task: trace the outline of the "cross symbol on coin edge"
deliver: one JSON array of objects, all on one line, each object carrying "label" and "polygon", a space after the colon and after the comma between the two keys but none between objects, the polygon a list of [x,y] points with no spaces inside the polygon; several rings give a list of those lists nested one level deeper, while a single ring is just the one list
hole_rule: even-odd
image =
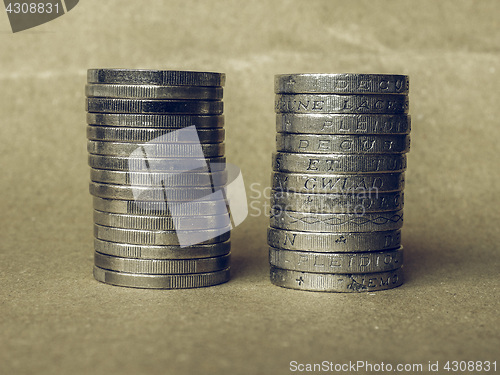
[{"label": "cross symbol on coin edge", "polygon": [[337,239],[334,241],[337,243],[341,243],[339,242],[346,243],[346,238],[342,235]]},{"label": "cross symbol on coin edge", "polygon": [[301,284],[304,283],[304,280],[302,276],[301,276],[297,279],[295,280],[298,282],[299,286],[303,285]]}]

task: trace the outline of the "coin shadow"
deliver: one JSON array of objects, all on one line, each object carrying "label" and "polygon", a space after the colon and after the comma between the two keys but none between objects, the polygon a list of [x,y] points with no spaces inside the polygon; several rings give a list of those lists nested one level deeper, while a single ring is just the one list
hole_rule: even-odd
[{"label": "coin shadow", "polygon": [[418,285],[436,285],[438,281],[449,280],[456,280],[457,282],[464,277],[464,270],[471,269],[473,261],[468,256],[464,256],[467,250],[461,250],[458,244],[448,243],[442,239],[430,239],[415,237],[411,237],[403,239],[404,252],[405,286]]},{"label": "coin shadow", "polygon": [[264,255],[261,251],[257,254],[237,252],[233,252],[231,258],[231,279],[235,279],[251,277],[253,278],[258,277],[258,278],[263,277],[264,273],[268,278],[269,270],[268,254],[266,250]]},{"label": "coin shadow", "polygon": [[258,222],[255,226],[251,226],[251,219],[248,226],[244,225],[235,228],[231,233],[231,279],[248,278],[255,280],[259,279],[263,277],[268,278],[269,272],[269,257],[267,241],[267,222]]}]

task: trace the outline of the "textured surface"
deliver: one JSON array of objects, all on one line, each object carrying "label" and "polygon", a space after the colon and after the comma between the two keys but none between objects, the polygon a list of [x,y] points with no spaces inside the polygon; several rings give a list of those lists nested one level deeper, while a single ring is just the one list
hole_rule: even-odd
[{"label": "textured surface", "polygon": [[[497,17],[500,7],[498,1],[331,1],[153,1],[83,0],[69,14],[36,28],[12,35],[6,14],[0,15],[0,119],[1,154],[0,247],[0,373],[5,374],[140,374],[288,374],[290,360],[301,362],[362,360],[395,363],[479,359],[499,360],[500,334],[498,324],[500,254],[498,171],[500,128],[498,124],[500,30]],[[84,100],[87,67],[111,67],[202,70],[226,72],[227,80],[224,92],[228,160],[240,166],[248,189],[251,216],[233,232],[232,278],[229,283],[207,289],[163,291],[127,289],[101,284],[93,279],[92,201],[88,191],[89,169],[87,165]],[[314,293],[283,289],[270,284],[266,240],[265,198],[257,198],[270,184],[271,156],[275,143],[274,74],[298,72],[402,73],[410,75],[410,112],[412,116],[412,149],[408,155],[403,236],[406,282],[401,288],[369,294],[346,295]]]}]

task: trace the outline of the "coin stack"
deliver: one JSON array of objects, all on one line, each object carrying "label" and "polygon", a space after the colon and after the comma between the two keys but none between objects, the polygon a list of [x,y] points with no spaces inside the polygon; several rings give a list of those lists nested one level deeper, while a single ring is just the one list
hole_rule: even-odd
[{"label": "coin stack", "polygon": [[209,286],[226,282],[229,278],[230,243],[229,238],[230,221],[222,194],[215,189],[225,185],[223,96],[224,74],[206,72],[106,69],[89,69],[86,89],[87,127],[89,162],[91,169],[90,191],[93,196],[94,210],[94,277],[99,281],[114,285],[143,288],[188,288]]},{"label": "coin stack", "polygon": [[397,287],[403,283],[402,264],[401,229],[403,222],[403,203],[404,171],[406,167],[406,154],[409,150],[410,118],[407,114],[409,78],[401,75],[357,74],[284,74],[275,76],[277,124],[277,153],[273,154],[273,170],[270,225],[268,236],[271,283],[279,286],[310,291],[353,292],[375,291]]}]

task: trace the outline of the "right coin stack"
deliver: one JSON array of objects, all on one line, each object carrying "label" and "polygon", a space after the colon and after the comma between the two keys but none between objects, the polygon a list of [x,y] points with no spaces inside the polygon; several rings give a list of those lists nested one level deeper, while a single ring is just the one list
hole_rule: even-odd
[{"label": "right coin stack", "polygon": [[401,235],[403,220],[403,194],[406,157],[410,144],[410,118],[408,112],[409,77],[402,75],[364,74],[282,74],[275,77],[277,124],[277,152],[273,156],[273,168],[270,227],[268,232],[269,256],[271,267],[271,282],[276,285],[289,288],[313,291],[346,292],[363,292],[395,288],[403,283]]}]

